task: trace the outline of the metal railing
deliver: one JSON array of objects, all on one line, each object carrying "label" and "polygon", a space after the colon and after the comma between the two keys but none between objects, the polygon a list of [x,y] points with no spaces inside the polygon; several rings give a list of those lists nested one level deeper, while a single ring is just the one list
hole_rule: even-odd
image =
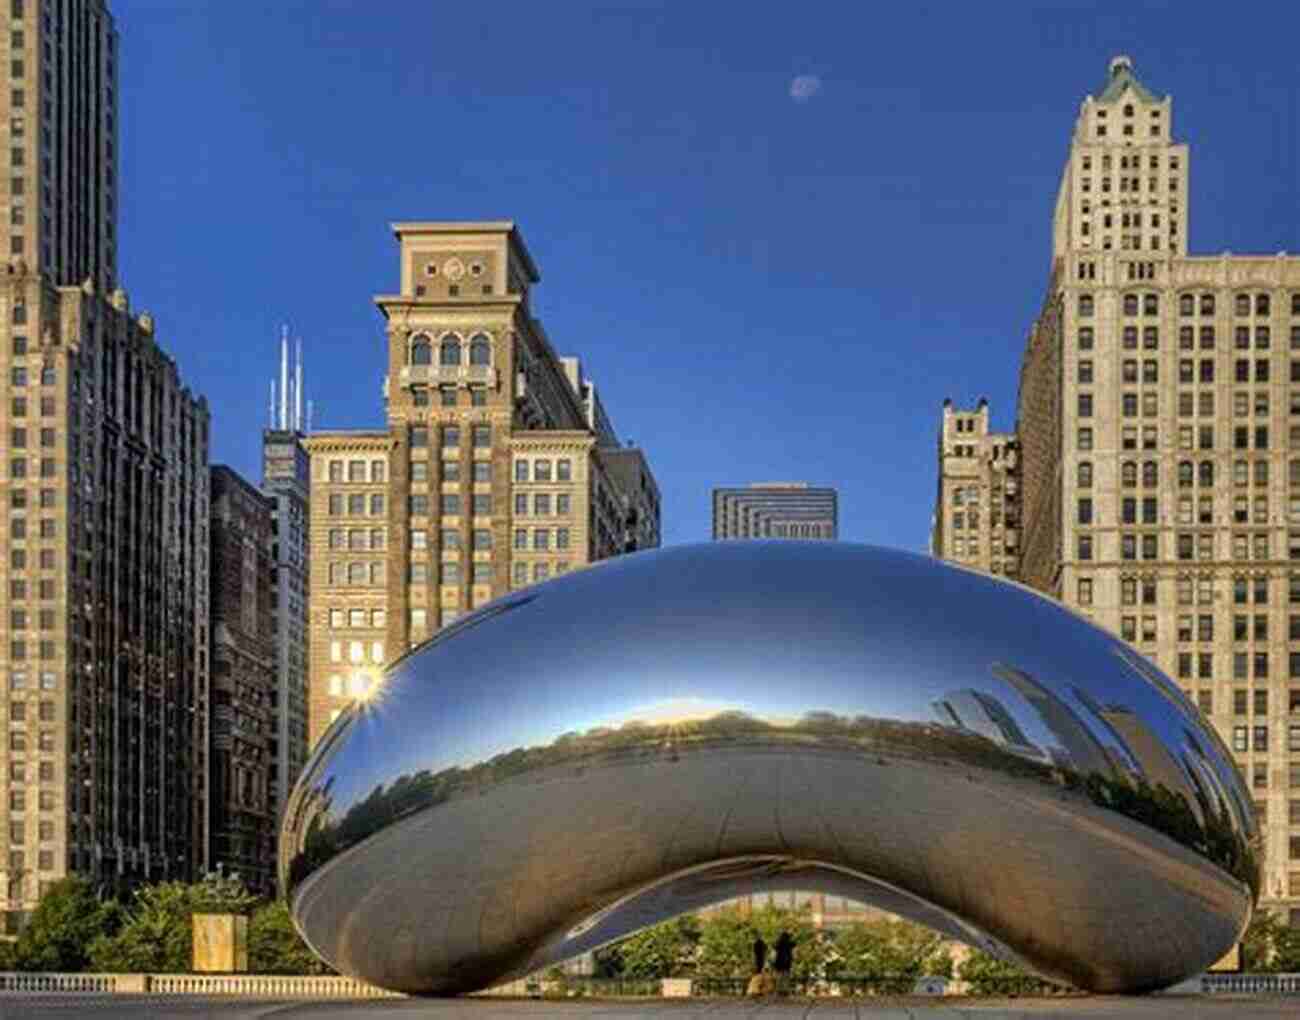
[{"label": "metal railing", "polygon": [[1256,974],[1210,974],[1203,975],[1200,980],[1202,994],[1246,994],[1291,996],[1300,994],[1300,973]]}]

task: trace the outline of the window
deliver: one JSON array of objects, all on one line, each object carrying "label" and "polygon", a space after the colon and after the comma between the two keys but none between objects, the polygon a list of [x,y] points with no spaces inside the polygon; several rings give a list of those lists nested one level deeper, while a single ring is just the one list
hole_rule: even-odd
[{"label": "window", "polygon": [[441,512],[445,515],[459,515],[461,512],[461,499],[459,494],[443,494],[441,497]]},{"label": "window", "polygon": [[461,478],[461,466],[459,461],[453,460],[441,461],[441,479],[445,482],[458,482]]},{"label": "window", "polygon": [[452,425],[444,425],[441,431],[441,445],[443,449],[459,448],[460,444],[460,430],[458,426]]},{"label": "window", "polygon": [[492,535],[490,530],[484,529],[475,529],[472,534],[472,549],[477,550],[490,550],[492,547]]},{"label": "window", "polygon": [[479,483],[490,483],[492,479],[492,466],[490,461],[474,461],[472,471],[473,481]]},{"label": "window", "polygon": [[566,482],[571,480],[571,460],[567,458],[560,458],[556,464],[556,475],[557,481]]},{"label": "window", "polygon": [[1092,317],[1094,313],[1094,299],[1092,295],[1088,294],[1081,294],[1078,299],[1078,315],[1081,317]]},{"label": "window", "polygon": [[514,464],[514,480],[517,482],[527,482],[529,479],[529,463],[525,460],[517,460]]},{"label": "window", "polygon": [[1091,498],[1084,497],[1078,500],[1077,515],[1077,522],[1082,525],[1091,524],[1093,517],[1093,504]]},{"label": "window", "polygon": [[481,333],[473,336],[470,342],[470,365],[487,366],[491,361],[491,346],[490,341],[486,335]]},{"label": "window", "polygon": [[1092,396],[1090,393],[1080,393],[1078,396],[1078,416],[1082,418],[1087,418],[1092,416],[1092,411],[1093,407]]},{"label": "window", "polygon": [[1093,475],[1091,462],[1084,461],[1079,463],[1077,470],[1077,483],[1079,488],[1090,488],[1092,484]]},{"label": "window", "polygon": [[461,344],[459,338],[453,334],[448,334],[442,338],[440,346],[440,356],[439,363],[443,366],[457,366],[461,364]]},{"label": "window", "polygon": [[429,337],[425,334],[416,334],[411,341],[409,362],[413,365],[430,365],[432,358],[432,345]]},{"label": "window", "polygon": [[1079,605],[1088,606],[1092,605],[1093,587],[1092,579],[1088,578],[1079,578],[1077,582],[1077,601]]},{"label": "window", "polygon": [[491,445],[491,426],[482,424],[472,426],[471,430],[472,440],[472,445],[476,448],[489,448]]},{"label": "window", "polygon": [[547,459],[540,459],[534,462],[533,468],[535,481],[543,482],[547,482],[551,481],[551,461]]}]

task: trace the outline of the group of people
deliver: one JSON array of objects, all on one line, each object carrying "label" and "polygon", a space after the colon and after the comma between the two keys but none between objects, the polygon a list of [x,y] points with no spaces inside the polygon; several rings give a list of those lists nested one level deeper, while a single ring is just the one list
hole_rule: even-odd
[{"label": "group of people", "polygon": [[782,931],[778,937],[774,946],[771,970],[767,967],[768,945],[760,934],[753,942],[754,972],[746,992],[751,995],[783,994],[788,990],[790,973],[792,969],[795,941],[788,931]]}]

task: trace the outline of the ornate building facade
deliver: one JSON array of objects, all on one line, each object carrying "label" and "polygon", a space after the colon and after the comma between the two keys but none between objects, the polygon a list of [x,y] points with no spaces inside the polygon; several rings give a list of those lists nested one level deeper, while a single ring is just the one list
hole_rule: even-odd
[{"label": "ornate building facade", "polygon": [[987,400],[981,399],[974,411],[956,409],[950,400],[944,402],[938,453],[939,467],[935,514],[932,523],[931,554],[996,574],[1017,577],[1019,558],[1019,520],[1020,510],[1018,445],[1014,435],[990,432]]},{"label": "ornate building facade", "polygon": [[[1252,786],[1262,830],[1265,873],[1262,900],[1300,925],[1300,256],[1187,254],[1189,147],[1175,139],[1172,99],[1155,94],[1137,78],[1128,57],[1116,57],[1102,89],[1082,102],[1056,203],[1050,283],[1021,364],[1016,430],[1022,492],[1021,579],[1071,605],[1157,661],[1216,725]],[[952,514],[950,505],[937,508],[936,518]]]},{"label": "ornate building facade", "polygon": [[395,224],[401,265],[399,293],[375,298],[387,322],[386,427],[370,431],[314,431],[304,442],[310,457],[311,498],[310,733],[313,745],[349,700],[367,696],[382,665],[475,608],[501,595],[634,548],[657,547],[660,533],[659,491],[642,451],[621,444],[576,360],[567,367],[529,307],[530,289],[540,277],[517,228],[510,222]]}]

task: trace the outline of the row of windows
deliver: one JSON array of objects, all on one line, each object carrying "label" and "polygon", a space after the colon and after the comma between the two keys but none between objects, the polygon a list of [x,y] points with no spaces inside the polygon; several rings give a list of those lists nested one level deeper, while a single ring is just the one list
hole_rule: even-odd
[{"label": "row of windows", "polygon": [[365,672],[355,672],[348,676],[337,674],[331,674],[328,678],[328,692],[331,696],[340,697],[362,698],[366,696],[374,680],[372,676]]},{"label": "row of windows", "polygon": [[386,609],[369,609],[355,608],[347,610],[339,608],[329,610],[329,625],[331,629],[354,628],[370,628],[381,629],[386,626]]},{"label": "row of windows", "polygon": [[[475,448],[490,448],[492,444],[492,426],[485,424],[477,424],[470,427],[471,445]],[[440,429],[440,448],[459,448],[461,444],[461,427],[457,425],[443,425]],[[410,446],[415,449],[428,447],[430,427],[416,424],[410,428],[409,435]]]},{"label": "row of windows", "polygon": [[[23,540],[29,537],[28,522],[26,518],[17,516],[10,519],[9,535],[12,540]],[[49,518],[42,518],[38,523],[38,530],[36,534],[40,539],[51,539],[57,537],[57,525],[55,519]]]},{"label": "row of windows", "polygon": [[342,460],[331,460],[328,464],[328,480],[332,483],[344,482],[346,469],[346,481],[352,483],[381,483],[385,481],[386,469],[386,461],[379,459],[371,460],[353,459],[346,462]]},{"label": "row of windows", "polygon": [[[30,505],[45,508],[51,508],[57,506],[57,494],[54,489],[46,488],[40,489],[38,493],[30,493],[27,489],[17,488],[10,488],[10,506],[14,509],[26,509]],[[35,502],[28,498],[32,495],[36,496]]]},{"label": "row of windows", "polygon": [[[29,383],[29,379],[33,377],[26,366],[16,366],[11,369],[11,385],[18,387],[26,387]],[[52,366],[47,366],[40,369],[39,376],[39,385],[44,386],[52,386],[57,384],[57,372]]]},{"label": "row of windows", "polygon": [[386,565],[382,562],[353,562],[349,563],[333,562],[328,564],[327,573],[329,585],[383,585],[386,580]]},{"label": "row of windows", "polygon": [[[552,460],[544,458],[531,460],[517,459],[514,463],[514,477],[516,482],[552,482]],[[561,458],[555,461],[554,481],[569,482],[572,477],[572,464],[570,458]]]},{"label": "row of windows", "polygon": [[[467,575],[460,563],[452,562],[437,563],[436,579],[439,584],[459,584],[466,580],[476,584],[491,584],[495,579],[496,575],[494,563],[478,562],[470,564],[470,571]],[[408,569],[408,581],[413,584],[428,584],[435,575],[426,562],[412,562]]]},{"label": "row of windows", "polygon": [[328,533],[328,547],[332,550],[348,549],[353,550],[381,549],[385,548],[385,530],[380,528],[368,529],[356,528],[352,529],[331,529]]},{"label": "row of windows", "polygon": [[[437,535],[441,550],[462,550],[462,533],[456,529],[441,529]],[[471,534],[471,548],[476,551],[489,551],[493,547],[491,531],[485,529],[475,529]],[[410,547],[414,551],[429,549],[429,532],[419,528],[409,531]]]},{"label": "row of windows", "polygon": [[327,500],[328,512],[330,516],[341,516],[346,512],[349,516],[365,516],[367,512],[371,516],[382,516],[385,512],[385,497],[383,493],[361,494],[352,494],[330,493]]},{"label": "row of windows", "polygon": [[9,621],[10,629],[14,631],[21,631],[27,629],[34,624],[38,625],[40,630],[52,630],[56,628],[56,611],[52,609],[43,609],[36,613],[29,613],[26,609],[12,608],[9,614]]},{"label": "row of windows", "polygon": [[[439,366],[457,366],[462,364],[464,343],[461,337],[453,333],[443,334],[437,343]],[[413,365],[430,365],[432,361],[432,353],[435,345],[433,340],[428,334],[418,333],[411,337],[409,345],[409,362]],[[489,337],[480,333],[471,337],[468,344],[469,365],[487,366],[491,364],[491,342]]]},{"label": "row of windows", "polygon": [[[22,822],[10,823],[9,832],[10,845],[21,846],[26,842],[27,834],[27,825]],[[38,825],[37,835],[39,842],[52,842],[55,838],[55,826],[53,821],[41,820]],[[49,781],[53,781],[53,763],[41,762],[42,767],[48,765],[50,772]],[[42,870],[51,870],[53,866],[52,861],[47,865],[42,864]],[[11,853],[11,867],[13,862],[12,851]]]},{"label": "row of windows", "polygon": [[[1194,350],[1198,345],[1203,350],[1215,350],[1217,336],[1215,327],[1210,325],[1196,327],[1185,325],[1178,328],[1178,346],[1181,351]],[[1241,351],[1252,347],[1252,337],[1256,350],[1272,350],[1272,337],[1271,326],[1259,325],[1253,328],[1246,326],[1235,327],[1233,334],[1235,347]],[[1121,332],[1121,343],[1124,350],[1137,350],[1141,339],[1141,347],[1148,350],[1159,350],[1159,328],[1155,326],[1143,326],[1140,333],[1138,326],[1123,326]],[[1077,343],[1080,350],[1087,351],[1095,349],[1096,332],[1092,326],[1080,326],[1077,335]],[[1300,350],[1300,324],[1290,327],[1290,350]]]},{"label": "row of windows", "polygon": [[534,550],[548,550],[552,548],[559,550],[566,550],[570,548],[570,528],[562,527],[553,530],[546,528],[533,529],[531,533],[531,543],[528,529],[520,528],[515,529],[513,536],[513,546],[515,550],[525,550],[530,548]]},{"label": "row of windows", "polygon": [[[458,387],[454,385],[443,385],[437,387],[439,395],[439,407],[459,407]],[[428,386],[416,385],[410,387],[412,403],[415,407],[430,407],[430,392]],[[486,387],[479,385],[468,385],[470,400],[470,406],[478,407],[487,406],[488,391]]]},{"label": "row of windows", "polygon": [[512,569],[512,583],[517,586],[545,581],[554,576],[558,576],[567,572],[570,568],[570,564],[564,561],[558,561],[553,563],[543,562],[526,563],[516,562]]},{"label": "row of windows", "polygon": [[[1232,582],[1232,604],[1237,605],[1267,605],[1269,601],[1270,578],[1261,575],[1253,577],[1235,576]],[[1176,601],[1179,606],[1193,605],[1193,593],[1197,604],[1206,605],[1214,601],[1215,586],[1213,578],[1203,576],[1195,579],[1189,576],[1182,576],[1175,579]],[[1300,605],[1300,574],[1294,574],[1287,577],[1287,600],[1290,605]],[[1083,577],[1078,579],[1079,604],[1091,605],[1091,595],[1093,588],[1093,578]],[[1155,598],[1156,579],[1143,579],[1144,599],[1148,591]],[[1299,618],[1292,616],[1290,620],[1289,634],[1294,634]],[[1085,591],[1088,601],[1084,601]]]},{"label": "row of windows", "polygon": [[[1267,293],[1248,294],[1240,293],[1234,298],[1234,313],[1241,317],[1271,315],[1271,295]],[[1154,292],[1141,295],[1129,293],[1120,298],[1124,316],[1159,315],[1160,296]],[[1185,293],[1178,296],[1178,307],[1180,316],[1191,317],[1198,313],[1203,316],[1215,314],[1215,295],[1211,293],[1202,293],[1197,301],[1197,295]],[[1095,313],[1095,296],[1087,293],[1078,295],[1077,310],[1079,317],[1092,317]],[[1294,292],[1290,298],[1290,314],[1300,318],[1300,292]]]},{"label": "row of windows", "polygon": [[[339,640],[331,640],[329,648],[329,661],[336,663],[346,661],[359,665],[366,662],[367,642],[360,640],[354,640],[346,642]],[[384,660],[384,643],[380,641],[373,641],[369,643],[370,662],[374,664],[382,664]],[[345,643],[346,645],[346,660],[345,656]]]},{"label": "row of windows", "polygon": [[[459,493],[443,493],[439,499],[440,514],[453,516],[461,514],[466,503]],[[408,510],[411,516],[429,516],[431,502],[429,495],[416,493],[408,496]],[[468,502],[471,513],[476,516],[490,516],[492,512],[492,497],[488,494],[473,494]]]},{"label": "row of windows", "polygon": [[26,672],[19,671],[9,673],[9,690],[14,691],[36,689],[33,685],[39,677],[39,689],[45,691],[56,690],[58,685],[57,676],[54,672],[42,672],[35,676],[30,675]]},{"label": "row of windows", "polygon": [[[445,460],[440,463],[440,479],[444,482],[458,482],[463,480],[463,466],[460,460]],[[470,474],[471,480],[476,483],[491,483],[493,479],[492,462],[485,460],[476,460],[471,463]],[[410,481],[415,482],[426,482],[430,479],[429,462],[421,459],[415,459],[410,462]]]},{"label": "row of windows", "polygon": [[[21,396],[11,398],[11,417],[16,418],[25,418],[28,413],[28,398]],[[56,399],[51,396],[42,396],[39,400],[39,411],[41,417],[52,417],[56,415]]]},{"label": "row of windows", "polygon": [[[29,750],[28,743],[28,735],[25,730],[16,729],[9,731],[9,751],[16,753],[23,753]],[[55,731],[51,730],[41,730],[38,735],[37,750],[41,752],[54,752],[56,748]],[[21,806],[15,807],[11,793],[11,810],[24,810]],[[49,810],[42,804],[41,810]],[[23,791],[12,791],[20,793]]]}]

